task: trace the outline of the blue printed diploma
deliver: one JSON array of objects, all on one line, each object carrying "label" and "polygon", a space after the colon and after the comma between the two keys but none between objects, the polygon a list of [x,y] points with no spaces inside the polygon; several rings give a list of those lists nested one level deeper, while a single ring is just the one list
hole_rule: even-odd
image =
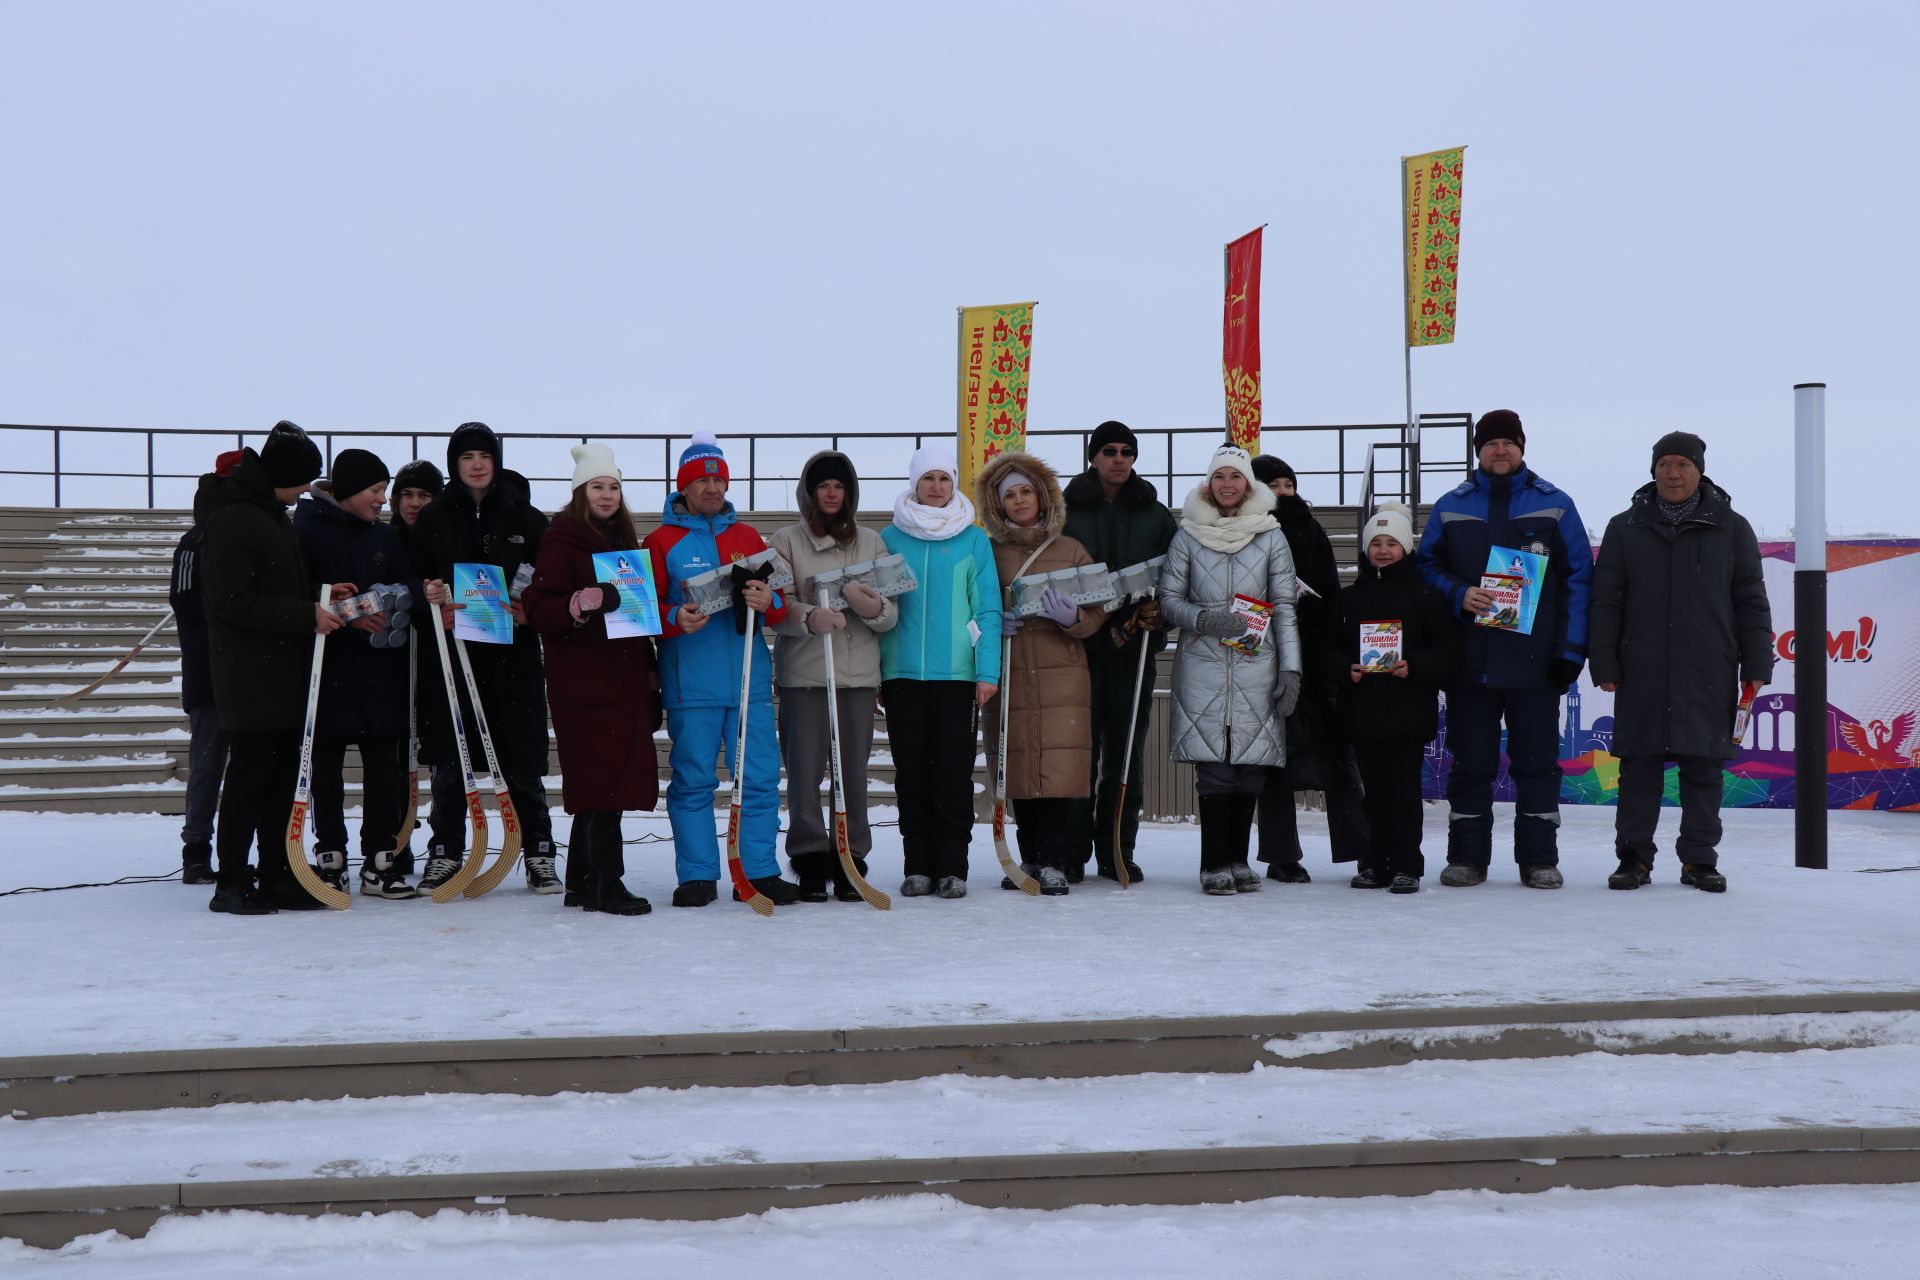
[{"label": "blue printed diploma", "polygon": [[458,639],[489,644],[513,644],[513,623],[508,608],[508,595],[501,567],[486,563],[455,563],[452,587],[454,602],[466,606],[455,612],[454,634]]},{"label": "blue printed diploma", "polygon": [[620,598],[618,609],[605,615],[606,633],[610,639],[660,635],[662,629],[650,556],[645,550],[597,552],[591,557],[597,581],[616,584]]}]

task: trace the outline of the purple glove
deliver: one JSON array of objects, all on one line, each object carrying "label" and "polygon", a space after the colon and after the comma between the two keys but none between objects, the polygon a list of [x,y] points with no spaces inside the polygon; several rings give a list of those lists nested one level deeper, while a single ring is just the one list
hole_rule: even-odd
[{"label": "purple glove", "polygon": [[1043,607],[1042,614],[1062,628],[1070,627],[1078,621],[1078,606],[1060,594],[1056,589],[1048,587],[1043,595],[1042,601]]}]

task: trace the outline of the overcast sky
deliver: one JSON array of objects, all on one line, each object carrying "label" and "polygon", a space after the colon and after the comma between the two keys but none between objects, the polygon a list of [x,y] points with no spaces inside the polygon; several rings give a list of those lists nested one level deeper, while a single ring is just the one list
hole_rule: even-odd
[{"label": "overcast sky", "polygon": [[[906,4],[0,3],[0,421],[261,429],[285,415],[312,429],[401,428],[440,434],[469,417],[513,430],[787,432],[951,429],[956,304],[1037,299],[1032,426],[1218,424],[1221,243],[1268,223],[1263,314],[1268,422],[1390,422],[1403,414],[1397,157],[1467,143],[1458,343],[1413,354],[1419,411],[1516,409],[1528,425],[1530,463],[1570,490],[1596,531],[1646,477],[1648,445],[1677,426],[1706,436],[1709,471],[1765,530],[1792,523],[1792,383],[1829,381],[1832,526],[1915,531],[1913,412],[1920,8],[1913,3],[1516,5]],[[993,34],[968,41],[970,10]]]}]

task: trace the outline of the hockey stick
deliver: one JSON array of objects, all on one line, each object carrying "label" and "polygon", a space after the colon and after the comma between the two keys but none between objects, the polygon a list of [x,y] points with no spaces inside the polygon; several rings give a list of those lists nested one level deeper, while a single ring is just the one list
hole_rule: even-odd
[{"label": "hockey stick", "polygon": [[1005,793],[1012,636],[1003,639],[1001,681],[998,694],[1000,705],[999,731],[994,779],[994,809],[992,831],[996,854],[1005,875],[1018,889],[1032,896],[1039,896],[1040,884],[1013,859],[1007,846],[1005,833],[1007,804]]},{"label": "hockey stick", "polygon": [[[889,910],[892,904],[890,896],[876,888],[860,874],[848,843],[847,816],[841,779],[840,739],[837,706],[837,683],[830,629],[823,633],[830,754],[830,770],[835,844],[843,875],[868,904],[880,910]],[[826,608],[830,592],[825,588],[820,588],[820,608]]]},{"label": "hockey stick", "polygon": [[[304,844],[304,824],[311,797],[311,769],[315,726],[326,640],[325,634],[316,634],[312,654],[297,783],[285,838],[285,852],[294,878],[314,899],[331,908],[347,911],[352,901],[349,895],[322,880],[308,862]],[[324,606],[330,597],[330,584],[321,584],[318,602]]]},{"label": "hockey stick", "polygon": [[471,881],[485,858],[487,850],[487,822],[472,768],[453,678],[453,667],[437,605],[432,605],[432,625],[436,640],[455,744],[464,782],[471,832],[467,857],[459,871],[431,893],[432,902],[445,903],[460,895]]},{"label": "hockey stick", "polygon": [[758,613],[743,603],[739,607],[746,609],[747,615],[743,646],[742,676],[735,755],[733,761],[731,794],[726,851],[730,874],[735,891],[758,914],[769,918],[774,912],[774,904],[754,886],[745,872],[739,850],[744,770],[750,700],[753,650],[758,641],[757,632]]},{"label": "hockey stick", "polygon": [[394,848],[398,850],[406,848],[417,825],[419,794],[419,777],[417,707],[417,632],[410,628],[408,634],[409,682],[409,725],[407,799],[402,821],[394,840]]},{"label": "hockey stick", "polygon": [[[1112,862],[1116,879],[1124,890],[1130,887],[1131,877],[1124,858],[1122,834],[1123,822],[1139,702],[1149,650],[1147,632],[1143,629],[1138,631],[1141,648],[1137,665],[1118,791],[1113,827]],[[1154,592],[1150,589],[1146,598],[1152,599]]]},{"label": "hockey stick", "polygon": [[521,853],[522,837],[516,811],[502,772],[498,767],[479,691],[471,671],[470,661],[464,639],[455,635],[454,645],[479,732],[489,778],[496,798],[502,829],[502,847],[493,864],[475,876],[463,891],[467,898],[479,898],[499,885],[518,862]]},{"label": "hockey stick", "polygon": [[84,686],[51,700],[49,704],[55,706],[76,700],[96,690],[127,666],[168,622],[174,619],[174,611],[170,608],[162,618],[121,658],[106,672]]}]

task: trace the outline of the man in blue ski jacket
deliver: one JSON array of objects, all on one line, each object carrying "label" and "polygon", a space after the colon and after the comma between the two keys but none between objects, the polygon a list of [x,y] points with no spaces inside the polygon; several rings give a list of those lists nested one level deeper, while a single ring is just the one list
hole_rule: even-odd
[{"label": "man in blue ski jacket", "polygon": [[727,567],[767,548],[754,527],[740,522],[726,494],[730,478],[724,455],[711,433],[700,432],[680,456],[675,491],[665,501],[661,526],[642,541],[651,558],[663,629],[659,642],[661,694],[672,744],[667,804],[675,845],[677,887],[671,902],[678,907],[703,907],[716,899],[720,867],[713,808],[717,756],[724,747],[729,768],[735,770],[747,610],[759,613],[750,679],[740,850],[742,866],[756,889],[780,906],[798,900],[798,887],[779,877],[776,850],[781,762],[772,697],[772,663],[761,631],[785,618],[787,603],[764,580],[739,583],[732,610],[708,618],[686,601],[686,579]]},{"label": "man in blue ski jacket", "polygon": [[[1559,706],[1564,691],[1578,678],[1588,652],[1588,618],[1593,562],[1590,538],[1570,496],[1526,467],[1524,426],[1516,413],[1501,408],[1482,415],[1473,432],[1478,469],[1433,505],[1417,554],[1419,571],[1448,601],[1463,631],[1458,674],[1446,690],[1446,741],[1453,760],[1446,791],[1451,811],[1443,885],[1462,888],[1484,882],[1492,853],[1494,783],[1501,753],[1501,722],[1505,721],[1509,773],[1516,790],[1514,849],[1522,883],[1533,888],[1558,889]],[[1492,613],[1492,595],[1480,585],[1493,546],[1547,557],[1537,613],[1530,633],[1478,625],[1474,619]]]}]

